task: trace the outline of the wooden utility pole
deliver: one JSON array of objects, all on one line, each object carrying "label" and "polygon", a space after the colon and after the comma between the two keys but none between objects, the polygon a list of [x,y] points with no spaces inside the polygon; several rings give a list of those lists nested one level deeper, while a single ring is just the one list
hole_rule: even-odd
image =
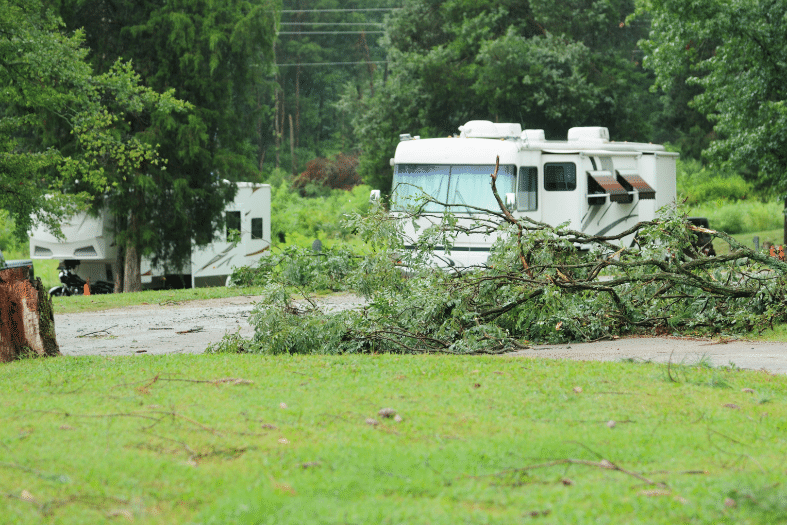
[{"label": "wooden utility pole", "polygon": [[295,154],[294,130],[293,125],[293,121],[292,114],[289,114],[290,140],[291,157],[292,173],[293,177],[297,177],[297,170]]}]

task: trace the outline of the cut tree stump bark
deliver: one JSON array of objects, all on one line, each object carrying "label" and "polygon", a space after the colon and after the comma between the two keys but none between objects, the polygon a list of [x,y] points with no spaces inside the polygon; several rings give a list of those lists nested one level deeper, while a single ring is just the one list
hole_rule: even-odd
[{"label": "cut tree stump bark", "polygon": [[61,356],[56,340],[52,303],[48,293],[43,287],[40,279],[30,280],[28,267],[18,267],[0,270],[0,362],[8,362],[25,357]]}]

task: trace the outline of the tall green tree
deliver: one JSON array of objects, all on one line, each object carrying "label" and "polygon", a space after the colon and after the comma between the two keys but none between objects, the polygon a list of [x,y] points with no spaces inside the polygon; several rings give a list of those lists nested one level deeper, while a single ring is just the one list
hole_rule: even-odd
[{"label": "tall green tree", "polygon": [[[160,160],[155,145],[117,135],[116,126],[119,116],[136,111],[144,103],[153,103],[161,113],[181,110],[185,107],[169,93],[161,95],[139,85],[137,77],[130,72],[128,65],[118,64],[105,75],[94,75],[85,59],[86,51],[82,32],[67,35],[62,32],[60,19],[37,0],[5,0],[0,3],[0,101],[0,207],[8,211],[21,238],[36,223],[41,222],[57,233],[61,218],[89,202],[90,194],[109,190],[106,168],[107,163],[135,168],[144,163],[158,164]],[[45,130],[52,128],[55,122],[74,139],[70,147],[59,149],[46,143]],[[77,184],[89,191],[67,194],[60,191]]]},{"label": "tall green tree", "polygon": [[[761,187],[770,188],[774,195],[787,196],[787,72],[787,0],[697,0],[687,3],[676,0],[649,0],[644,6],[654,18],[649,39],[642,44],[646,52],[646,65],[656,73],[657,83],[666,91],[674,88],[676,82],[685,78],[686,83],[698,89],[690,103],[713,123],[716,139],[704,150],[711,161],[753,174]],[[785,226],[785,240],[787,244],[787,220]]]},{"label": "tall green tree", "polygon": [[374,94],[362,99],[354,88],[347,92],[342,102],[353,109],[355,133],[363,151],[359,169],[367,182],[379,188],[388,188],[391,176],[388,162],[399,134],[405,131],[430,136],[453,134],[459,125],[473,118],[522,123],[525,127],[544,129],[548,138],[562,137],[569,126],[606,125],[614,137],[645,141],[652,132],[650,119],[642,117],[658,106],[658,98],[647,91],[652,79],[642,68],[635,42],[647,34],[645,26],[628,24],[627,17],[635,11],[633,0],[601,0],[591,3],[578,0],[545,1],[493,0],[408,0],[403,8],[392,13],[386,25],[385,45],[388,51],[389,75],[379,79]]},{"label": "tall green tree", "polygon": [[144,83],[159,91],[174,90],[175,95],[194,107],[187,113],[161,113],[149,107],[128,115],[123,132],[156,145],[162,156],[170,161],[165,165],[148,164],[133,173],[114,168],[110,176],[116,185],[107,200],[115,219],[116,236],[124,249],[127,291],[140,287],[139,257],[150,256],[155,265],[179,270],[188,260],[193,246],[211,242],[223,223],[222,208],[234,197],[235,186],[225,181],[260,180],[261,122],[269,115],[273,90],[269,81],[279,9],[277,0],[161,0],[141,3],[128,0],[54,0],[69,29],[84,31],[90,51],[88,58],[99,72],[110,71],[118,57],[131,62]]}]

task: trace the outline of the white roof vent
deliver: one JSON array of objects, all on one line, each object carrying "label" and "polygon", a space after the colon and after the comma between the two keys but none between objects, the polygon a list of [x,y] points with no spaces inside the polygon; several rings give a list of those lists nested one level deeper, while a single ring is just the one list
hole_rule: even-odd
[{"label": "white roof vent", "polygon": [[522,140],[529,142],[545,142],[545,133],[543,129],[527,129],[522,132],[521,135]]},{"label": "white roof vent", "polygon": [[610,141],[608,128],[604,127],[593,127],[578,127],[570,128],[568,132],[568,141],[577,141],[600,142],[605,143]]},{"label": "white roof vent", "polygon": [[459,127],[462,138],[500,138],[519,137],[522,132],[521,125],[517,123],[494,123],[490,121],[476,120],[467,122],[465,125]]}]

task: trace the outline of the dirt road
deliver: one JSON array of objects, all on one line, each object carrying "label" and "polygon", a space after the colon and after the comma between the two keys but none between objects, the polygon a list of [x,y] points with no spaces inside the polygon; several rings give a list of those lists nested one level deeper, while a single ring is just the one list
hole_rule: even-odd
[{"label": "dirt road", "polygon": [[[239,331],[242,336],[250,337],[254,332],[247,322],[258,297],[241,296],[230,298],[157,305],[143,305],[97,312],[55,315],[57,338],[63,355],[120,355],[186,353],[203,353],[207,346],[220,340],[224,334]],[[513,355],[562,359],[613,361],[630,358],[660,362],[675,362],[695,363],[704,357],[716,366],[733,364],[741,368],[765,370],[776,373],[787,373],[787,343],[768,343],[739,340],[726,341],[665,337],[655,338],[627,338],[604,342],[555,345],[538,345],[531,349],[519,351]],[[333,311],[357,306],[358,298],[347,295],[336,295],[320,299],[326,309]]]},{"label": "dirt road", "polygon": [[[96,312],[61,314],[54,314],[57,338],[62,355],[121,355],[187,353],[202,353],[210,344],[220,341],[225,334],[238,332],[245,337],[252,337],[253,330],[249,323],[249,317],[259,297],[249,296],[241,296],[228,298],[148,305],[142,305]],[[334,295],[319,300],[327,311],[336,311],[356,306],[359,298],[347,295]]]}]

